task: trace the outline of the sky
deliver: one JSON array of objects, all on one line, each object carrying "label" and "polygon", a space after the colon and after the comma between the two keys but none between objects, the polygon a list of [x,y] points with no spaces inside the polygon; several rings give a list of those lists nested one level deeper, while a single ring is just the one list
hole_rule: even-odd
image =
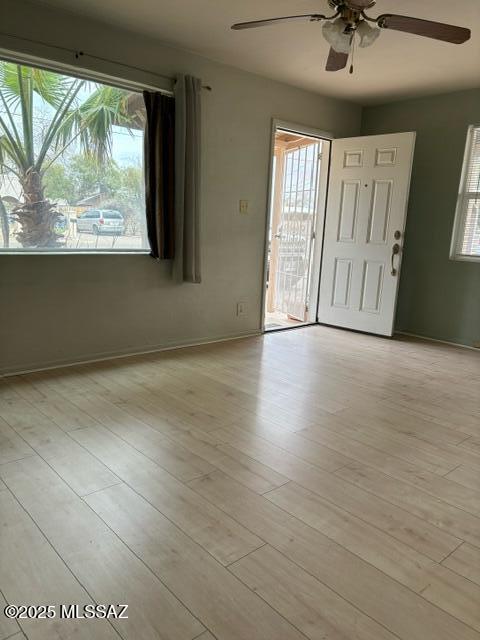
[{"label": "sky", "polygon": [[114,131],[112,149],[112,155],[114,160],[121,166],[141,165],[143,160],[143,132],[135,130],[130,133],[123,130],[119,127],[114,128],[118,131]]}]

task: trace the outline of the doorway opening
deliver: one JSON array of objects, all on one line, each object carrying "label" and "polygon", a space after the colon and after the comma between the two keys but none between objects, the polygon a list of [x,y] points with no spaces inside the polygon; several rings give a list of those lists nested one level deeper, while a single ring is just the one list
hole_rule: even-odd
[{"label": "doorway opening", "polygon": [[266,282],[264,313],[264,330],[269,331],[290,328],[316,322],[321,250],[328,170],[330,141],[308,132],[300,132],[277,126],[274,132],[267,249]]}]

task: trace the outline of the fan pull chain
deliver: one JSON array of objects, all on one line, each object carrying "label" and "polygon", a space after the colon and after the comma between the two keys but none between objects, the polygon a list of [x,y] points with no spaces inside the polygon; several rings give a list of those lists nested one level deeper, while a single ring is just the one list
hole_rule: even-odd
[{"label": "fan pull chain", "polygon": [[356,36],[355,32],[352,37],[352,45],[351,64],[349,70],[349,74],[351,74],[352,75],[354,71],[354,65],[355,45],[355,34]]}]

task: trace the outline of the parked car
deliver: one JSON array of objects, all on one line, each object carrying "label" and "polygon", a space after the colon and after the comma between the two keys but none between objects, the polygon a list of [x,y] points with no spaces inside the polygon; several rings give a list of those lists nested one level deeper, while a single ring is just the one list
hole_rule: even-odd
[{"label": "parked car", "polygon": [[77,217],[77,228],[79,232],[84,232],[97,234],[108,234],[123,235],[125,231],[125,223],[123,215],[119,211],[102,209],[92,209],[86,211]]}]

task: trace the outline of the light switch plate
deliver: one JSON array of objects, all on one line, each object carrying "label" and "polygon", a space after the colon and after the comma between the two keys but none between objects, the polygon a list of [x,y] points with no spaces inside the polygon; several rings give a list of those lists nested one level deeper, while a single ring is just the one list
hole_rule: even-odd
[{"label": "light switch plate", "polygon": [[247,303],[245,302],[237,302],[237,316],[239,317],[248,315],[247,314]]},{"label": "light switch plate", "polygon": [[239,212],[242,214],[248,214],[249,210],[249,201],[247,200],[240,200],[239,203]]}]

